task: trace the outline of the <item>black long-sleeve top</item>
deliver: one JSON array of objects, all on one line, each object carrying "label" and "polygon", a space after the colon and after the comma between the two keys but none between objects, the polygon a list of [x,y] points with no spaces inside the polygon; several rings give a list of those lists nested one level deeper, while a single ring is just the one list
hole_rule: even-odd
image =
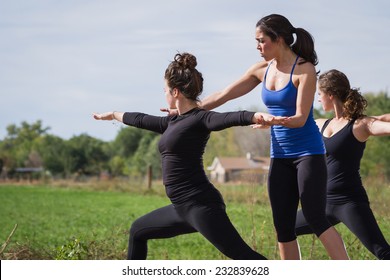
[{"label": "black long-sleeve top", "polygon": [[203,156],[206,145],[210,136],[210,131],[217,131],[234,126],[242,126],[252,124],[253,112],[242,111],[234,112],[221,113],[195,108],[181,115],[160,117],[139,113],[132,113],[126,112],[123,117],[124,124],[156,132],[162,134],[158,146],[162,161],[163,182],[166,188],[166,193],[173,203],[183,202],[205,190],[213,186],[209,181],[204,170],[203,163]]}]

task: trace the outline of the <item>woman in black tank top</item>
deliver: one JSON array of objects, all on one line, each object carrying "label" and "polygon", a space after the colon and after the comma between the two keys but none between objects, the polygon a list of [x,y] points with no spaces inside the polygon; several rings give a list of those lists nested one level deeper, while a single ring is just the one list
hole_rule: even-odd
[{"label": "woman in black tank top", "polygon": [[[327,154],[327,169],[328,173],[327,188],[327,204],[326,211],[328,220],[334,225],[342,222],[354,233],[369,251],[379,259],[390,260],[390,248],[379,227],[369,205],[369,201],[360,176],[360,162],[366,146],[366,140],[371,136],[383,136],[390,135],[390,114],[372,117],[367,117],[363,113],[368,103],[357,89],[351,89],[348,79],[341,71],[331,70],[320,75],[318,83],[319,102],[321,102],[324,111],[333,111],[335,115],[332,119],[321,119],[315,120],[323,136]],[[297,215],[296,230],[297,235],[313,233],[300,210]],[[349,107],[348,104],[355,104]]]}]

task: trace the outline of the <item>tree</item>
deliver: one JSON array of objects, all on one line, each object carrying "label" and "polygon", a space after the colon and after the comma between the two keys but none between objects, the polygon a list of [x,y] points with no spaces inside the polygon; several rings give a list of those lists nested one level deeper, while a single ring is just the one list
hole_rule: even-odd
[{"label": "tree", "polygon": [[143,135],[139,142],[137,149],[129,161],[130,165],[130,174],[138,176],[141,176],[145,174],[147,169],[149,165],[156,166],[161,158],[155,154],[158,154],[157,145],[159,134],[152,132],[144,130],[139,130],[143,132]]},{"label": "tree", "polygon": [[118,133],[115,139],[111,144],[111,148],[112,154],[111,156],[117,155],[124,158],[131,158],[134,154],[138,148],[139,144],[141,140],[147,132],[147,131],[137,128],[129,126],[121,129]]},{"label": "tree", "polygon": [[65,175],[66,165],[65,160],[64,160],[67,156],[67,149],[65,141],[61,138],[53,135],[44,135],[44,136],[35,141],[35,148],[41,156],[43,163],[44,168],[49,171],[54,175]]},{"label": "tree", "polygon": [[7,126],[7,135],[1,143],[0,148],[0,157],[8,171],[11,171],[18,167],[34,167],[31,165],[35,165],[39,163],[40,159],[39,160],[40,155],[36,153],[33,149],[34,142],[42,136],[47,134],[47,132],[50,128],[49,127],[43,128],[42,126],[42,122],[39,120],[34,123],[30,124],[26,122],[22,122],[20,126],[13,124]]},{"label": "tree", "polygon": [[81,135],[73,137],[66,142],[66,146],[65,163],[69,165],[65,168],[68,168],[67,172],[75,173],[76,172],[80,174],[89,175],[95,175],[100,174],[100,172],[108,167],[107,163],[109,159],[108,155],[105,152],[104,146],[108,144],[86,134],[81,134]]}]

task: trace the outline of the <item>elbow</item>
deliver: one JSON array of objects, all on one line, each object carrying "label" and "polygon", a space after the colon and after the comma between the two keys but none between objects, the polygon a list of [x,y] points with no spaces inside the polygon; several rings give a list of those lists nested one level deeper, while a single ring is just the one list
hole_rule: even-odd
[{"label": "elbow", "polygon": [[294,128],[300,128],[304,126],[306,122],[307,121],[300,121],[296,123],[296,127]]}]

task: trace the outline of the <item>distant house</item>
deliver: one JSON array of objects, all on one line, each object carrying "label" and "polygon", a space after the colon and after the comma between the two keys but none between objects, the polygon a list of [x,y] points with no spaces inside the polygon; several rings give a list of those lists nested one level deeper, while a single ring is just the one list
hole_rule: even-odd
[{"label": "distant house", "polygon": [[44,169],[41,167],[21,167],[15,169],[15,173],[18,179],[26,179],[30,181],[32,181],[33,178],[39,178],[42,176]]},{"label": "distant house", "polygon": [[252,157],[249,152],[246,157],[215,157],[211,166],[210,165],[207,169],[210,175],[210,179],[219,183],[232,182],[249,182],[264,183],[268,173],[270,162],[270,157]]}]

